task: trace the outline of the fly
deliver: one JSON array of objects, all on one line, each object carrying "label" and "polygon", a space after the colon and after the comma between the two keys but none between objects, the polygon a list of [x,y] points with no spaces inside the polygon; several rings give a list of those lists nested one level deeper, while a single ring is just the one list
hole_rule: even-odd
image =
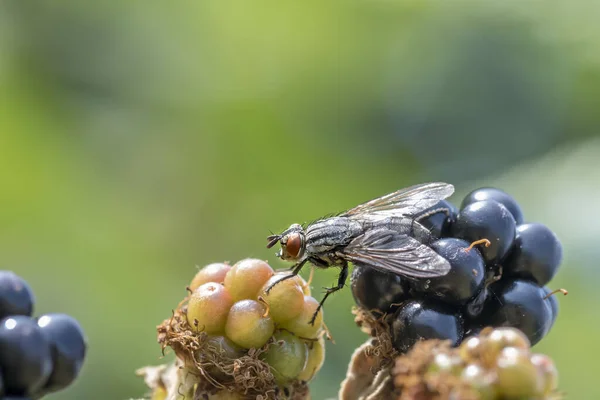
[{"label": "fly", "polygon": [[268,236],[268,249],[280,242],[281,248],[276,255],[282,259],[296,263],[290,268],[291,273],[272,284],[267,290],[267,293],[277,284],[298,274],[307,262],[319,268],[340,267],[337,285],[326,289],[325,294],[309,324],[314,324],[315,319],[328,296],[344,287],[348,276],[348,263],[369,267],[385,272],[389,272],[411,278],[431,278],[447,274],[450,269],[450,263],[427,245],[434,239],[430,231],[419,223],[421,219],[438,212],[449,212],[441,208],[426,212],[440,201],[452,195],[454,188],[450,183],[427,183],[409,187],[383,196],[357,206],[336,216],[323,218],[307,225],[293,224],[281,234]]}]

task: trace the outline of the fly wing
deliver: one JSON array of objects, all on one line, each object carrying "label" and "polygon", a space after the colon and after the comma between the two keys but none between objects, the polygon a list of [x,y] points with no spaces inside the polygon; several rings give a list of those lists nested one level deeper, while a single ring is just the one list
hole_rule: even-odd
[{"label": "fly wing", "polygon": [[386,229],[374,229],[354,239],[350,244],[339,251],[339,255],[349,261],[362,264],[383,271],[416,278],[429,278],[446,275],[450,269],[450,265],[448,261],[433,250],[410,236]]},{"label": "fly wing", "polygon": [[356,219],[361,218],[377,217],[398,216],[412,216],[434,205],[440,201],[452,195],[454,191],[453,184],[441,183],[428,183],[411,186],[375,199],[357,206],[340,215],[347,217]]}]

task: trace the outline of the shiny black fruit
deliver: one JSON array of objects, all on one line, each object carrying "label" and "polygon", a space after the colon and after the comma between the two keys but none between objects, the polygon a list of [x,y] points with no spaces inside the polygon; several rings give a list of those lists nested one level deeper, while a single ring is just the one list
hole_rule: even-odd
[{"label": "shiny black fruit", "polygon": [[401,305],[395,313],[391,325],[393,344],[396,349],[401,352],[407,352],[417,341],[432,339],[450,340],[453,345],[458,345],[462,341],[464,330],[462,316],[449,306],[432,302],[420,300],[410,300]]},{"label": "shiny black fruit", "polygon": [[516,225],[515,220],[506,207],[499,203],[494,201],[489,200],[487,201],[479,201],[468,205],[460,211],[456,221],[452,226],[451,230],[452,236],[472,242],[482,239],[486,239],[490,241],[490,246],[486,247],[482,245],[478,246],[486,263],[491,265],[497,263],[503,259],[510,249],[513,244],[516,232]]},{"label": "shiny black fruit", "polygon": [[530,223],[517,226],[516,231],[516,235],[513,248],[510,254],[503,264],[505,273],[515,277],[533,280],[540,286],[546,285],[555,275],[562,260],[562,247],[560,242],[554,233],[544,225],[539,223]]},{"label": "shiny black fruit", "polygon": [[46,391],[56,391],[64,388],[70,385],[78,375],[84,360],[86,352],[86,341],[83,330],[77,321],[73,318],[64,314],[47,314],[38,318],[38,325],[51,346],[53,366],[52,372],[44,388]]},{"label": "shiny black fruit", "polygon": [[42,387],[52,372],[52,362],[50,345],[35,320],[24,316],[15,316],[3,319],[0,323],[0,368],[3,374],[6,394],[15,395],[30,395]]},{"label": "shiny black fruit", "polygon": [[451,268],[447,274],[442,276],[428,279],[419,279],[413,284],[413,288],[417,291],[432,297],[436,298],[445,303],[456,305],[463,305],[480,291],[483,285],[485,276],[485,268],[484,261],[478,249],[474,248],[467,250],[470,244],[462,239],[449,238],[445,238],[434,242],[430,245],[436,252],[449,261]]},{"label": "shiny black fruit", "polygon": [[0,319],[10,316],[19,315],[31,316],[33,311],[34,297],[33,293],[26,281],[12,272],[10,271],[0,271]]},{"label": "shiny black fruit", "polygon": [[351,288],[354,299],[357,305],[368,311],[378,310],[382,313],[386,313],[391,310],[392,304],[399,303],[405,299],[407,295],[408,289],[404,279],[397,275],[376,270],[359,264],[355,264],[351,277]]},{"label": "shiny black fruit", "polygon": [[484,188],[480,188],[473,191],[466,196],[461,204],[461,209],[466,207],[468,205],[480,201],[492,200],[504,205],[509,211],[511,213],[517,224],[522,224],[524,219],[522,210],[516,200],[511,196],[505,192],[496,188],[486,187]]},{"label": "shiny black fruit", "polygon": [[545,299],[548,292],[532,282],[523,280],[502,280],[489,286],[490,293],[488,302],[478,322],[478,326],[511,327],[519,329],[528,337],[532,345],[540,341],[549,331],[553,322],[553,307],[550,299]]},{"label": "shiny black fruit", "polygon": [[456,206],[445,200],[442,200],[434,206],[421,213],[422,217],[418,217],[418,222],[430,231],[434,238],[439,238],[447,237],[450,233],[450,228],[456,219],[458,211]]},{"label": "shiny black fruit", "polygon": [[480,291],[464,306],[463,310],[463,314],[466,319],[471,320],[478,318],[483,312],[490,293],[487,287],[482,287]]}]

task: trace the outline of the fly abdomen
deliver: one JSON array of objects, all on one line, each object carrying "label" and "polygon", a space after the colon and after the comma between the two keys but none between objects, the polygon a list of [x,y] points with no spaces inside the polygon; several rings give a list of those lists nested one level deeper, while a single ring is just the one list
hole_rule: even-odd
[{"label": "fly abdomen", "polygon": [[432,238],[431,232],[423,226],[412,217],[388,217],[377,220],[378,219],[369,221],[365,227],[366,230],[371,229],[379,229],[383,228],[413,237],[422,243],[426,244],[430,242]]}]

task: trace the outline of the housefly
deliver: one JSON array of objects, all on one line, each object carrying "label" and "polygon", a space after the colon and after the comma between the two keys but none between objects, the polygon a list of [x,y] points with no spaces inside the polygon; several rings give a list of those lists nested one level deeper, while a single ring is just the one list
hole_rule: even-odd
[{"label": "housefly", "polygon": [[442,276],[450,271],[450,263],[427,245],[434,239],[429,230],[419,223],[421,219],[438,212],[448,212],[449,210],[431,208],[454,192],[454,187],[446,183],[428,183],[412,186],[374,199],[331,217],[325,217],[306,225],[294,224],[280,234],[268,236],[268,249],[280,242],[281,248],[276,255],[282,259],[296,263],[290,268],[291,273],[276,281],[267,289],[267,293],[277,284],[298,274],[307,261],[318,268],[341,267],[336,286],[326,288],[326,292],[310,322],[312,324],[328,296],[344,287],[348,274],[348,263],[364,266],[414,279]]}]

